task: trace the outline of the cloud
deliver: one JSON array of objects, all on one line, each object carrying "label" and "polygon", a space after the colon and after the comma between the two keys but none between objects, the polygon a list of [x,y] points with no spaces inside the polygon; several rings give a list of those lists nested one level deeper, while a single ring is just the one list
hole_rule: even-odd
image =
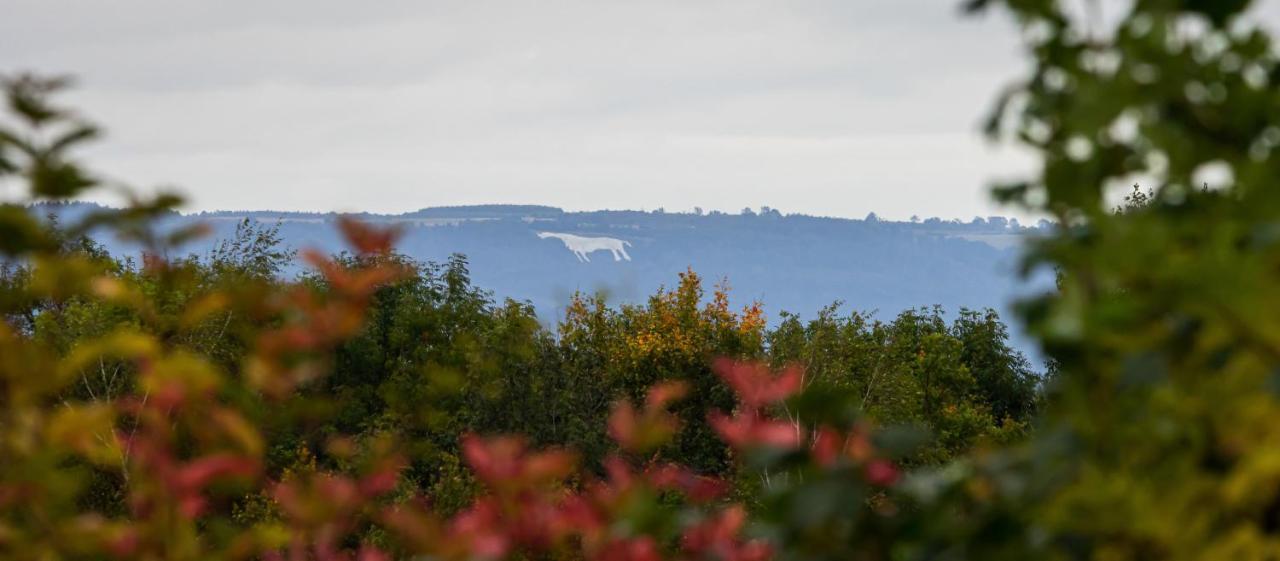
[{"label": "cloud", "polygon": [[10,0],[0,27],[0,57],[8,67],[76,73],[84,84],[74,100],[108,127],[110,140],[90,154],[94,165],[141,185],[179,183],[192,197],[192,209],[235,208],[406,210],[428,205],[491,202],[543,203],[578,209],[604,207],[737,209],[751,204],[819,214],[972,216],[992,211],[984,194],[986,180],[1030,165],[1023,155],[990,152],[974,131],[997,89],[1021,70],[1012,27],[998,20],[963,20],[951,0],[615,2],[607,1],[402,2],[126,0],[103,2],[60,0]]}]

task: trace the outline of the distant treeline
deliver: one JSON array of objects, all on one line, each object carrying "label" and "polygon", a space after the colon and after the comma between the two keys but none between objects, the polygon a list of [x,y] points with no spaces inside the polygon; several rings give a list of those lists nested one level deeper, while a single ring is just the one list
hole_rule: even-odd
[{"label": "distant treeline", "polygon": [[[1017,219],[1003,216],[976,216],[969,220],[913,217],[908,221],[894,221],[883,219],[873,212],[862,219],[806,215],[802,213],[784,213],[777,209],[766,206],[757,209],[745,208],[736,214],[716,210],[704,211],[699,207],[687,212],[671,212],[662,208],[650,211],[626,210],[566,211],[557,207],[538,205],[485,204],[432,207],[397,214],[362,212],[349,213],[265,210],[216,210],[173,214],[177,216],[197,218],[252,218],[260,220],[283,219],[306,219],[335,220],[341,216],[351,216],[366,220],[398,220],[419,218],[494,219],[559,219],[589,221],[593,220],[609,223],[624,221],[635,224],[654,224],[668,222],[675,224],[690,224],[709,219],[786,219],[807,221],[868,222],[887,227],[899,227],[941,232],[999,234],[1046,228],[1052,224],[1043,219],[1034,225],[1023,225]],[[42,202],[34,208],[35,212],[77,215],[88,210],[107,208],[95,203],[67,202]]]}]

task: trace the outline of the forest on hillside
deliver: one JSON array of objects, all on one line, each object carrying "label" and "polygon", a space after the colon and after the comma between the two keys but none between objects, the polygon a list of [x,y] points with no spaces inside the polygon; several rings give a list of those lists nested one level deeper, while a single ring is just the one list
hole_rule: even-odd
[{"label": "forest on hillside", "polygon": [[[1280,193],[1272,184],[1280,172],[1280,60],[1265,28],[1244,16],[1250,1],[1139,0],[1112,26],[1100,27],[1053,0],[970,0],[967,11],[1007,13],[1021,25],[1030,70],[997,100],[987,133],[1034,150],[1043,164],[1033,175],[992,188],[999,201],[1053,218],[1047,231],[1026,241],[1020,274],[1052,274],[1053,290],[1021,299],[1013,321],[1030,333],[1049,366],[1039,373],[1009,343],[1009,327],[992,311],[909,307],[886,319],[832,308],[767,321],[760,303],[734,304],[729,291],[687,269],[636,303],[613,305],[588,292],[574,295],[553,327],[540,324],[528,301],[500,298],[473,281],[466,257],[423,261],[398,250],[400,226],[345,217],[331,224],[346,251],[294,250],[281,242],[281,228],[249,220],[190,258],[174,249],[209,233],[200,223],[164,224],[182,198],[172,194],[134,195],[126,209],[96,208],[70,220],[50,220],[31,209],[115,186],[81,163],[80,149],[100,131],[58,100],[67,80],[20,73],[3,79],[7,116],[0,126],[0,179],[21,189],[21,201],[0,203],[0,557],[47,559],[378,561],[394,559],[789,560],[1134,560],[1273,559],[1280,555]],[[135,257],[111,253],[89,234],[105,230],[142,249]],[[299,275],[283,274],[296,257],[308,265]]]}]

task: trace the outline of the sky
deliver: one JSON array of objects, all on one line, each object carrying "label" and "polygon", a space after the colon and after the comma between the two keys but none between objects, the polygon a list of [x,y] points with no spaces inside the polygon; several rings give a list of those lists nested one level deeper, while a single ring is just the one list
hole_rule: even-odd
[{"label": "sky", "polygon": [[0,24],[0,72],[27,70],[74,75],[79,86],[67,100],[107,128],[107,138],[85,154],[90,167],[136,187],[174,186],[188,195],[187,210],[242,209],[403,212],[429,206],[490,203],[546,204],[571,209],[739,210],[747,206],[818,215],[963,218],[1005,213],[986,196],[988,183],[1035,168],[1028,154],[990,146],[977,130],[999,89],[1025,71],[1014,27],[1001,17],[964,18],[953,0],[404,1],[236,0],[5,0]]}]

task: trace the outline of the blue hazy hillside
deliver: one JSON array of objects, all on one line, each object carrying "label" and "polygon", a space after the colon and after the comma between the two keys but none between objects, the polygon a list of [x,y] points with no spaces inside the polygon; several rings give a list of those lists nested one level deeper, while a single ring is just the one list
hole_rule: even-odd
[{"label": "blue hazy hillside", "polygon": [[[881,221],[872,216],[862,220],[786,215],[766,208],[758,212],[700,214],[629,211],[567,212],[553,207],[488,205],[482,206],[429,208],[398,215],[360,214],[365,221],[399,224],[405,231],[398,248],[415,259],[441,261],[456,253],[466,254],[476,283],[500,296],[533,302],[543,320],[553,321],[573,291],[605,292],[612,302],[635,302],[676,281],[676,275],[690,267],[710,281],[728,279],[736,305],[761,300],[772,319],[783,309],[807,317],[838,300],[848,309],[875,310],[888,317],[910,307],[941,305],[947,309],[992,307],[1004,311],[1014,294],[1024,289],[1014,273],[1019,239],[1036,231],[998,217],[963,222],[932,219],[916,222]],[[201,220],[212,226],[213,235],[182,250],[198,254],[206,252],[217,239],[229,236],[243,218],[279,225],[286,244],[294,248],[312,247],[332,252],[342,250],[332,214],[263,211],[227,212],[174,215],[165,220],[169,227]],[[615,261],[608,250],[589,254],[590,262],[583,262],[558,239],[540,239],[540,231],[625,241],[630,260]],[[110,239],[99,239],[115,254],[133,253],[137,250]],[[76,204],[59,212],[76,212]]]}]

